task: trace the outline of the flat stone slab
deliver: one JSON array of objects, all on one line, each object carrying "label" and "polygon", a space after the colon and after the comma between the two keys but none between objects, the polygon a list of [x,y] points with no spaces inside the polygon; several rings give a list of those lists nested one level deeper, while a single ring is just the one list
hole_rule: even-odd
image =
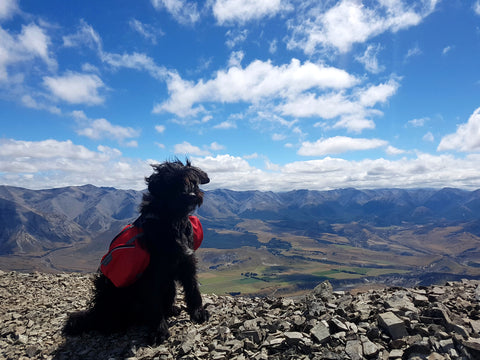
[{"label": "flat stone slab", "polygon": [[393,339],[398,339],[408,335],[404,321],[399,318],[392,312],[384,312],[386,313],[379,314],[377,319],[380,326],[381,327],[388,332]]}]

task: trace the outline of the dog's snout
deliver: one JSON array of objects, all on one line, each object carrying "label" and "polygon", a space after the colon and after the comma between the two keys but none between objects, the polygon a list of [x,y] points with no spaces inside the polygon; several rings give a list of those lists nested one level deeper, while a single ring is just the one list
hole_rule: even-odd
[{"label": "dog's snout", "polygon": [[206,184],[210,182],[210,180],[207,174],[203,172],[202,173],[200,177],[199,175],[199,183],[202,184]]}]

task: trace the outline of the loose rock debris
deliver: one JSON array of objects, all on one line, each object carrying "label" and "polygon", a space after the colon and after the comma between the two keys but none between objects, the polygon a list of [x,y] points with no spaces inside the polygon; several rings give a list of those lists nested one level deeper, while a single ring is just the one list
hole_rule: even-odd
[{"label": "loose rock debris", "polygon": [[[126,332],[106,336],[95,332],[76,337],[65,337],[60,333],[68,312],[87,308],[91,292],[91,274],[54,274],[7,272],[0,271],[0,359],[207,359],[340,359],[360,360],[365,359],[426,359],[431,360],[454,359],[480,359],[480,281],[468,280],[447,283],[442,286],[419,287],[410,289],[396,287],[368,291],[354,295],[347,292],[334,291],[328,282],[324,282],[307,295],[299,298],[254,298],[211,295],[202,295],[211,315],[209,322],[200,325],[191,323],[185,311],[169,321],[171,336],[164,344],[151,346],[147,343],[148,335],[144,328],[133,328]],[[176,302],[185,310],[181,293]]]}]

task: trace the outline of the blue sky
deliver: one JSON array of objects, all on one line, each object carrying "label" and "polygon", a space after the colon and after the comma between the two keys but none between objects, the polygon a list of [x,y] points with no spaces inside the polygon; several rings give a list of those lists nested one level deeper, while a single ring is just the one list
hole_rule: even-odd
[{"label": "blue sky", "polygon": [[0,184],[20,186],[34,189],[86,184],[143,189],[143,177],[150,173],[149,163],[186,156],[210,174],[211,182],[206,189],[220,188],[283,191],[297,189],[458,187],[477,190],[480,186],[480,1],[430,0],[413,1],[385,0],[358,1],[276,0],[148,0],[128,1],[0,0]]}]

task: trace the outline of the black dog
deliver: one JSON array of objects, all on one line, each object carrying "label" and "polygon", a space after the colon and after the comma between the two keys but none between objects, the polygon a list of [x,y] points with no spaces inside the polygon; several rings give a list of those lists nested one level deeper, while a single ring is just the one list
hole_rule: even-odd
[{"label": "black dog", "polygon": [[136,324],[149,326],[152,342],[160,343],[170,336],[166,319],[175,313],[174,306],[176,291],[175,280],[183,285],[187,309],[192,321],[200,323],[208,320],[209,314],[203,306],[196,277],[196,261],[193,250],[193,231],[188,215],[203,203],[203,192],[199,189],[199,185],[208,183],[209,179],[206,173],[195,167],[187,160],[185,166],[180,160],[176,161],[153,165],[154,173],[146,179],[148,190],[144,195],[140,210],[140,216],[133,224],[142,228],[143,232],[140,240],[150,254],[150,262],[143,274],[136,282],[126,287],[117,287],[103,274],[99,272],[94,281],[94,296],[87,311],[71,314],[64,328],[65,335],[75,335],[92,330],[109,333],[121,330]]}]

